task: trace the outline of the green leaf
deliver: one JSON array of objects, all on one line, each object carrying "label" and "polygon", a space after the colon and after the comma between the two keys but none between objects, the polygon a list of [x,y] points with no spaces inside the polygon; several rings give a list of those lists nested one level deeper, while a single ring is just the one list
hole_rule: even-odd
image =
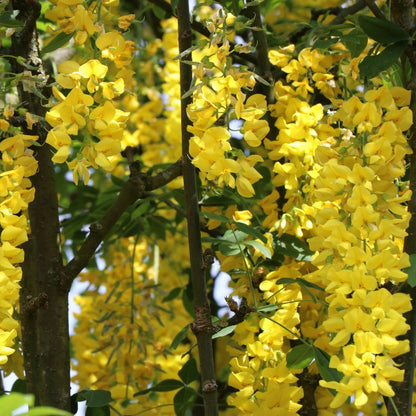
[{"label": "green leaf", "polygon": [[360,75],[363,77],[367,77],[371,78],[379,75],[382,71],[386,70],[395,63],[398,62],[397,61],[403,53],[407,46],[407,41],[402,41],[393,44],[385,48],[380,54],[373,56],[367,56],[359,65]]},{"label": "green leaf", "polygon": [[387,45],[392,43],[396,43],[402,41],[406,41],[410,38],[408,33],[400,27],[394,23],[387,20],[369,16],[359,15],[358,18],[358,22],[364,32],[371,38],[375,40],[383,45]]},{"label": "green leaf", "polygon": [[314,42],[313,47],[315,49],[327,49],[331,46],[339,41],[339,39],[335,37],[330,39],[324,40],[316,40],[318,41]]},{"label": "green leaf", "polygon": [[193,300],[193,292],[192,283],[190,282],[186,285],[185,290],[182,291],[182,302],[184,306],[186,311],[191,315],[189,316],[195,317],[194,303]]},{"label": "green leaf", "polygon": [[257,310],[259,312],[263,312],[263,313],[276,311],[279,307],[279,305],[277,304],[266,304],[268,305],[263,305],[258,307]]},{"label": "green leaf", "polygon": [[308,281],[302,278],[296,278],[296,282],[301,286],[304,286],[312,288],[323,292],[325,291],[323,288],[316,284]]},{"label": "green leaf", "polygon": [[194,381],[199,379],[200,377],[196,361],[192,356],[178,372],[178,374],[181,379],[185,384],[189,384]]},{"label": "green leaf", "polygon": [[25,394],[27,393],[27,384],[26,380],[17,379],[13,384],[11,391],[14,392]]},{"label": "green leaf", "polygon": [[290,284],[297,283],[296,280],[296,278],[282,278],[278,280],[277,279],[276,284]]},{"label": "green leaf", "polygon": [[329,367],[330,358],[329,354],[319,348],[314,346],[313,348],[315,353],[315,358],[318,370],[322,378],[327,381],[335,381],[339,382],[342,378],[343,374],[337,370]]},{"label": "green leaf", "polygon": [[211,196],[203,200],[202,206],[223,206],[223,207],[235,204],[235,200],[233,198],[222,195],[223,196]]},{"label": "green leaf", "polygon": [[187,334],[189,329],[189,325],[186,325],[175,337],[172,342],[169,349],[175,350],[179,345],[187,336]]},{"label": "green leaf", "polygon": [[234,331],[237,325],[230,325],[222,329],[216,333],[212,335],[212,339],[223,337],[228,335]]},{"label": "green leaf", "polygon": [[166,15],[166,12],[162,9],[155,5],[152,5],[152,10],[156,17],[160,20],[161,20],[165,19]]},{"label": "green leaf", "polygon": [[299,261],[311,261],[313,252],[309,249],[308,245],[295,236],[287,233],[280,236],[275,231],[272,235],[272,246],[274,250],[276,255],[283,255],[288,256],[294,258]]},{"label": "green leaf", "polygon": [[226,242],[224,243],[219,244],[218,249],[221,253],[227,256],[237,255],[240,254],[241,250],[240,246],[238,244]]},{"label": "green leaf", "polygon": [[236,16],[238,16],[239,15],[241,10],[245,7],[244,1],[242,0],[222,0],[218,2],[226,9]]},{"label": "green leaf", "polygon": [[200,215],[205,218],[222,222],[223,223],[228,223],[230,222],[229,218],[223,215],[207,212],[200,212]]},{"label": "green leaf", "polygon": [[178,298],[180,293],[182,290],[182,288],[180,287],[176,287],[170,291],[168,295],[167,295],[163,298],[162,302],[167,302],[172,300]]},{"label": "green leaf", "polygon": [[110,416],[110,408],[107,404],[107,406],[101,407],[87,407],[86,411],[85,416]]},{"label": "green leaf", "polygon": [[67,44],[72,37],[74,33],[68,34],[61,32],[50,41],[47,45],[42,48],[41,54],[44,54],[52,52],[59,48],[60,48]]},{"label": "green leaf", "polygon": [[102,407],[108,404],[113,400],[109,391],[103,390],[83,390],[77,393],[77,401],[86,401],[87,407]]},{"label": "green leaf", "polygon": [[244,241],[247,238],[248,234],[239,230],[227,230],[224,234],[220,240],[221,241],[226,241],[231,243],[235,243]]},{"label": "green leaf", "polygon": [[131,216],[131,219],[134,220],[138,218],[149,211],[151,208],[151,201],[147,199],[138,205],[138,206],[133,212]]},{"label": "green leaf", "polygon": [[368,42],[368,38],[366,34],[360,29],[356,28],[351,31],[347,34],[341,37],[341,40],[351,53],[352,58],[358,57],[365,48]]},{"label": "green leaf", "polygon": [[27,413],[24,413],[16,416],[51,416],[49,415],[58,416],[72,416],[69,412],[51,407],[45,406],[41,406],[43,407],[38,407],[30,409]]},{"label": "green leaf", "polygon": [[3,11],[0,17],[0,27],[15,28],[20,28],[24,26],[23,22],[19,20],[16,20],[17,10],[12,10],[14,11]]},{"label": "green leaf", "polygon": [[281,3],[285,2],[287,0],[264,0],[262,3],[262,7],[266,13],[266,14],[271,11],[275,11],[275,9],[281,5]]},{"label": "green leaf", "polygon": [[308,293],[312,300],[312,301],[316,303],[317,301],[316,297],[313,294],[308,288],[312,288],[320,291],[324,291],[324,289],[317,285],[304,279],[300,278],[281,278],[275,283],[280,284],[293,284],[295,283],[302,287],[303,290],[307,293]]},{"label": "green leaf", "polygon": [[237,229],[247,234],[257,238],[258,239],[260,239],[263,243],[267,244],[268,241],[266,237],[259,231],[251,226],[248,225],[244,223],[238,221],[234,221],[233,223]]},{"label": "green leaf", "polygon": [[32,406],[34,403],[34,395],[26,395],[19,393],[12,393],[8,395],[2,395],[0,398],[0,407],[2,416],[11,416],[13,411],[17,409],[22,406],[27,405]]},{"label": "green leaf", "polygon": [[410,263],[410,267],[403,270],[408,274],[408,276],[407,282],[412,288],[416,286],[416,255],[414,252],[412,255],[411,253],[409,257]]},{"label": "green leaf", "polygon": [[313,346],[305,344],[301,344],[295,346],[286,356],[287,363],[287,367],[297,369],[302,369],[308,366],[312,361],[315,357],[315,352]]},{"label": "green leaf", "polygon": [[174,404],[175,414],[178,416],[185,416],[187,412],[192,406],[197,395],[197,392],[193,389],[189,387],[184,387],[175,394],[174,399]]},{"label": "green leaf", "polygon": [[255,248],[256,249],[269,260],[272,256],[272,254],[269,248],[264,245],[260,242],[256,240],[251,240],[249,241],[244,241],[245,245],[249,245]]},{"label": "green leaf", "polygon": [[176,390],[183,387],[184,386],[183,382],[180,381],[175,379],[165,379],[167,380],[163,380],[154,386],[152,386],[149,390],[153,391],[162,392],[171,391]]}]

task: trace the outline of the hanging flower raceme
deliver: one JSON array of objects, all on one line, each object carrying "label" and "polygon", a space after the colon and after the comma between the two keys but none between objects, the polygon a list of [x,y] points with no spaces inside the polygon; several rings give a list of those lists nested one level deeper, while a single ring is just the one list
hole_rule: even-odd
[{"label": "hanging flower raceme", "polygon": [[[186,361],[182,356],[187,350],[187,345],[181,345],[175,350],[169,350],[173,337],[189,323],[189,316],[183,307],[181,299],[174,299],[171,304],[162,303],[162,299],[173,289],[184,286],[186,278],[181,269],[186,263],[186,248],[182,237],[172,236],[159,246],[153,246],[145,239],[136,242],[130,239],[122,239],[106,256],[109,266],[102,271],[86,272],[81,279],[89,282],[93,285],[76,299],[82,310],[76,315],[78,322],[73,339],[77,362],[74,367],[77,373],[75,379],[81,387],[109,390],[115,402],[114,407],[123,414],[130,415],[145,411],[166,415],[172,415],[173,391],[150,396],[134,396],[137,392],[142,391],[164,379],[177,378],[177,373]],[[92,330],[90,319],[96,320],[96,324]],[[166,257],[161,258],[159,252],[165,253]],[[169,325],[163,324],[169,320]]]},{"label": "hanging flower raceme", "polygon": [[[129,113],[121,110],[119,97],[124,94],[126,86],[131,83],[132,73],[126,69],[131,62],[135,47],[133,42],[125,40],[121,32],[116,29],[118,22],[112,2],[93,3],[87,7],[82,0],[68,5],[58,0],[55,7],[47,12],[48,18],[55,22],[57,30],[69,34],[75,33],[75,43],[83,45],[85,52],[81,62],[73,60],[66,60],[58,65],[58,74],[56,78],[60,88],[53,87],[54,99],[53,105],[46,115],[46,119],[53,128],[48,134],[47,141],[56,151],[53,160],[56,164],[68,162],[68,166],[73,170],[74,182],[78,183],[80,179],[87,185],[89,178],[89,168],[101,168],[107,171],[113,171],[120,159],[121,145]],[[89,41],[91,37],[95,37],[94,42]],[[127,22],[122,26],[128,27]],[[132,20],[131,15],[128,20]]]},{"label": "hanging flower raceme", "polygon": [[[406,294],[388,292],[383,286],[388,282],[399,283],[407,279],[407,274],[401,270],[409,265],[408,256],[402,252],[402,243],[410,216],[402,204],[411,197],[408,191],[401,192],[394,184],[404,173],[404,157],[409,151],[403,132],[411,126],[411,114],[406,101],[397,102],[394,98],[398,91],[383,87],[378,90],[369,90],[364,96],[364,100],[355,97],[345,102],[335,116],[345,126],[332,158],[324,163],[315,182],[314,194],[317,201],[328,200],[327,207],[316,214],[315,220],[314,237],[309,240],[310,246],[317,253],[313,262],[319,269],[312,275],[326,285],[328,308],[328,318],[322,323],[329,336],[328,347],[336,350],[331,359],[330,366],[337,369],[342,375],[341,381],[321,381],[321,385],[336,390],[337,394],[331,402],[331,407],[339,407],[351,396],[356,407],[360,408],[379,395],[390,396],[395,395],[389,382],[401,380],[404,371],[395,366],[393,358],[408,351],[408,342],[396,339],[409,329],[402,314],[411,309],[410,300]],[[397,123],[390,122],[391,117],[396,117]],[[405,96],[405,90],[401,90],[399,96]]]},{"label": "hanging flower raceme", "polygon": [[[255,195],[253,184],[262,178],[261,174],[256,170],[255,165],[263,161],[262,157],[254,153],[247,156],[242,152],[236,154],[233,150],[229,141],[231,136],[229,127],[217,125],[222,118],[228,121],[232,116],[235,120],[244,120],[242,127],[246,144],[252,148],[259,147],[262,143],[269,131],[267,121],[260,119],[266,114],[267,108],[265,97],[260,94],[251,95],[248,99],[241,89],[252,85],[252,79],[249,73],[241,73],[224,69],[225,73],[220,73],[212,79],[211,85],[206,85],[202,82],[195,91],[193,97],[193,102],[188,109],[188,113],[193,123],[189,130],[194,134],[190,142],[190,153],[193,159],[193,163],[200,171],[201,179],[205,182],[211,182],[221,187],[226,186],[237,190],[240,195],[249,198]],[[223,59],[222,54],[219,62]]]},{"label": "hanging flower raceme", "polygon": [[19,331],[19,325],[15,318],[15,310],[18,306],[19,292],[20,287],[19,283],[22,277],[22,270],[20,266],[24,260],[24,251],[20,246],[28,240],[29,224],[28,226],[27,212],[28,204],[33,201],[35,191],[29,178],[37,172],[37,162],[33,156],[33,151],[29,148],[37,141],[38,136],[23,134],[11,129],[6,119],[0,121],[2,129],[8,136],[1,141],[0,146],[1,157],[0,192],[0,224],[1,228],[0,243],[0,285],[2,289],[0,300],[0,364],[6,374],[12,371],[22,377],[22,357],[18,353],[12,354],[17,350],[16,342]]}]

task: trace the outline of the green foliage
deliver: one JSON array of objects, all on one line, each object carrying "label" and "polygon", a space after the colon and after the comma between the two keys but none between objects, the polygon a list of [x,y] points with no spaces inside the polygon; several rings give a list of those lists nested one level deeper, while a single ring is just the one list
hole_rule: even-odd
[{"label": "green foliage", "polygon": [[409,268],[407,268],[404,270],[408,275],[407,283],[412,287],[412,288],[416,286],[416,254],[414,253],[409,256],[410,264],[411,264]]},{"label": "green foliage", "polygon": [[297,369],[302,369],[306,367],[311,364],[311,363],[315,358],[315,351],[312,345],[306,344],[301,344],[292,348],[290,352],[286,355],[287,367]]},{"label": "green foliage", "polygon": [[403,41],[409,40],[409,34],[404,30],[392,22],[387,20],[369,16],[363,15],[358,15],[358,22],[362,30],[371,38],[378,42],[382,45],[387,45],[398,42]]},{"label": "green foliage", "polygon": [[103,390],[82,390],[74,395],[76,402],[81,402],[86,401],[86,416],[110,416],[110,404],[113,400],[109,391]]},{"label": "green foliage", "polygon": [[311,261],[311,257],[313,253],[309,248],[307,244],[299,239],[299,238],[293,235],[285,233],[279,236],[278,232],[274,232],[272,235],[272,246],[275,252],[274,259],[276,255],[277,256],[288,256],[293,258],[299,261]]},{"label": "green foliage", "polygon": [[330,367],[329,363],[330,361],[330,357],[328,353],[317,347],[312,347],[314,348],[315,358],[319,373],[324,380],[329,381],[335,381],[339,382],[342,378],[343,374],[335,369]]},{"label": "green foliage", "polygon": [[59,48],[63,47],[69,42],[73,35],[73,33],[67,34],[68,33],[61,32],[55,37],[54,37],[52,41],[45,46],[43,47],[41,52],[43,55],[54,51]]},{"label": "green foliage", "polygon": [[223,328],[214,334],[213,335],[212,337],[213,339],[223,337],[228,335],[232,333],[235,329],[237,325],[230,325],[224,328]]},{"label": "green foliage", "polygon": [[190,358],[178,373],[179,376],[184,383],[188,385],[189,384],[199,379],[199,372],[197,368],[197,364],[195,358],[191,357]]},{"label": "green foliage", "polygon": [[23,22],[20,22],[22,21],[16,19],[17,11],[4,11],[0,16],[0,27],[13,28],[22,28],[23,26]]},{"label": "green foliage", "polygon": [[176,390],[180,390],[175,394],[173,403],[176,416],[184,416],[191,409],[198,394],[194,388],[189,385],[200,378],[196,361],[192,356],[190,358],[179,371],[178,374],[180,380],[174,379],[166,379],[147,389],[138,392],[134,394],[135,397],[146,394],[150,392],[167,392]]},{"label": "green foliage", "polygon": [[[32,407],[34,404],[34,396],[20,393],[13,392],[8,395],[4,395],[0,397],[0,407],[2,416],[72,416],[70,413],[65,411],[46,406],[38,407]],[[26,406],[29,406],[29,410],[25,410]],[[25,407],[22,409],[20,408]]]},{"label": "green foliage", "polygon": [[347,48],[351,53],[351,57],[354,58],[358,57],[365,48],[368,42],[368,38],[366,34],[359,28],[355,28],[348,33],[344,35],[340,38],[341,42],[344,43]]},{"label": "green foliage", "polygon": [[376,55],[370,55],[364,58],[362,62],[359,65],[360,73],[362,77],[367,77],[371,78],[377,76],[382,72],[390,68],[398,60],[405,50],[407,46],[407,41],[400,41],[390,45],[386,47],[383,51]]},{"label": "green foliage", "polygon": [[175,394],[174,403],[175,414],[178,416],[185,416],[192,407],[197,396],[197,392],[193,388],[185,386]]}]

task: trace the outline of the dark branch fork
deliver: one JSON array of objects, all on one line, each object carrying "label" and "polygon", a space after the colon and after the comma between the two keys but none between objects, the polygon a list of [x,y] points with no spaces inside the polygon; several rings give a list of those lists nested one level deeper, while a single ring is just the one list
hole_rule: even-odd
[{"label": "dark branch fork", "polygon": [[90,226],[90,232],[86,239],[74,257],[63,269],[63,282],[67,285],[68,289],[81,270],[86,266],[98,247],[117,221],[126,210],[130,206],[139,199],[147,197],[151,191],[155,190],[164,186],[182,174],[183,159],[181,158],[165,170],[152,176],[139,172],[133,172],[128,180],[123,186],[117,198],[102,219],[96,222]]}]

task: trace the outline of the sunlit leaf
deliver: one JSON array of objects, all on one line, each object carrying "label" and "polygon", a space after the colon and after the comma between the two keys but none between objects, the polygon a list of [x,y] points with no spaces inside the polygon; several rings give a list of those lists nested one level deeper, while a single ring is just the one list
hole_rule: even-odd
[{"label": "sunlit leaf", "polygon": [[305,344],[301,344],[296,346],[289,351],[286,356],[287,365],[289,368],[300,369],[307,367],[312,361],[315,357],[315,352],[313,346]]}]

